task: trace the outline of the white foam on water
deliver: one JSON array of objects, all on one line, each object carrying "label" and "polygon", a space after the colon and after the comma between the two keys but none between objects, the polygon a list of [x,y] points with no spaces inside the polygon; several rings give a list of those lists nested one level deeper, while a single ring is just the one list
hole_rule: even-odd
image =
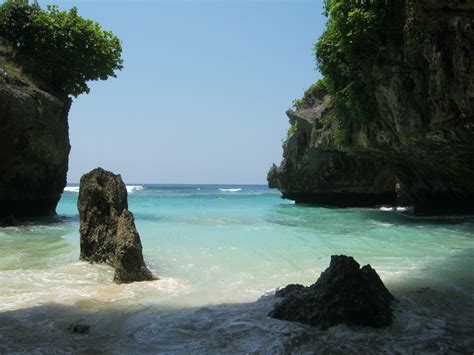
[{"label": "white foam on water", "polygon": [[242,190],[241,188],[226,188],[228,189],[223,188],[219,188],[220,191],[223,192],[238,192]]},{"label": "white foam on water", "polygon": [[374,222],[375,225],[383,227],[393,227],[394,225],[390,223],[382,222],[376,222],[378,221]]},{"label": "white foam on water", "polygon": [[97,308],[104,304],[110,304],[123,305],[125,308],[136,303],[156,303],[171,297],[175,297],[189,289],[186,282],[176,278],[168,277],[162,277],[158,280],[117,285],[113,281],[113,268],[109,266],[84,262],[72,262],[58,267],[39,270],[30,270],[24,269],[0,271],[0,283],[4,285],[0,293],[0,311],[12,311],[37,306],[42,304],[79,305],[84,309]]},{"label": "white foam on water", "polygon": [[66,191],[69,192],[73,192],[78,193],[79,191],[79,186],[66,186],[64,189],[65,193]]},{"label": "white foam on water", "polygon": [[144,190],[144,186],[142,185],[126,185],[127,192],[130,194],[134,192],[135,191],[139,191]]},{"label": "white foam on water", "polygon": [[395,211],[400,212],[405,212],[409,210],[409,208],[401,206],[395,207],[391,207],[383,206],[379,208],[380,211],[389,212]]}]

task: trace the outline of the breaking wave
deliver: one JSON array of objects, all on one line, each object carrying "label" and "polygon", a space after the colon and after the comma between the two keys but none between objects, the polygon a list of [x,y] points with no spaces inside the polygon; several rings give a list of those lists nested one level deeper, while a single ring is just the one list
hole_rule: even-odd
[{"label": "breaking wave", "polygon": [[226,188],[228,189],[223,188],[219,188],[220,191],[223,192],[238,192],[242,190],[241,188]]},{"label": "breaking wave", "polygon": [[126,185],[127,192],[130,194],[134,192],[135,191],[139,191],[144,190],[144,186],[142,185]]}]

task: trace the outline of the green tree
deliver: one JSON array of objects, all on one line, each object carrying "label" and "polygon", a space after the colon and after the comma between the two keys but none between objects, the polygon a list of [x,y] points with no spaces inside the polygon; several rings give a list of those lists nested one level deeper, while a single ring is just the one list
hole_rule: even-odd
[{"label": "green tree", "polygon": [[364,121],[372,119],[376,114],[372,70],[374,63],[386,56],[387,44],[401,42],[403,33],[404,5],[404,0],[325,0],[325,14],[328,18],[326,29],[315,46],[315,52],[319,70],[324,75],[327,88],[332,97],[336,107],[343,115]]},{"label": "green tree", "polygon": [[2,41],[13,47],[25,70],[62,94],[76,96],[90,92],[87,81],[104,80],[111,76],[115,78],[117,70],[123,69],[123,61],[121,57],[122,49],[120,40],[110,31],[103,30],[99,24],[93,21],[82,18],[75,7],[68,11],[60,11],[57,6],[48,6],[44,11],[36,2],[29,4],[28,0],[6,0],[0,7],[0,37]]}]

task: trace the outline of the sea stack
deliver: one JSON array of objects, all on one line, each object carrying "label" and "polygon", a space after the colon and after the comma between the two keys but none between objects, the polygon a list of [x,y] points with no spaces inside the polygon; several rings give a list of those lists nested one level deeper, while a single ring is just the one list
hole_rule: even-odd
[{"label": "sea stack", "polygon": [[128,209],[127,192],[126,187],[120,175],[116,175],[101,168],[97,168],[81,177],[78,204],[80,220],[80,259],[93,263],[107,263],[115,268],[114,282],[119,283],[128,283],[136,281],[145,281],[157,279],[152,274],[145,264],[142,253],[142,247],[139,234],[136,229],[133,215]]},{"label": "sea stack", "polygon": [[278,303],[268,316],[279,319],[298,322],[325,329],[340,323],[347,323],[373,327],[382,327],[390,325],[392,321],[392,304],[395,299],[387,289],[374,269],[369,265],[362,267],[351,257],[340,255],[331,257],[330,265],[313,285],[306,287],[299,285],[290,285],[276,292],[276,296],[283,298],[282,302]]}]

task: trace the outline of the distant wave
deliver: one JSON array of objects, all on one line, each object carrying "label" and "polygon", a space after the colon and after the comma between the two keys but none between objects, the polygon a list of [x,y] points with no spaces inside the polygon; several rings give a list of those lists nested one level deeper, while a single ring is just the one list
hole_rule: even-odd
[{"label": "distant wave", "polygon": [[[130,194],[136,191],[144,190],[144,186],[140,185],[126,185],[127,192]],[[68,186],[64,188],[64,191],[76,193],[79,193],[79,186]]]},{"label": "distant wave", "polygon": [[222,192],[238,192],[242,190],[241,188],[230,188],[228,189],[220,188],[218,189]]},{"label": "distant wave", "polygon": [[379,208],[381,209],[379,210],[384,211],[392,211],[403,212],[407,211],[407,208],[405,207],[386,207],[384,206]]},{"label": "distant wave", "polygon": [[142,185],[127,185],[126,188],[128,193],[130,194],[134,192],[135,191],[139,191],[144,190],[144,186]]}]

